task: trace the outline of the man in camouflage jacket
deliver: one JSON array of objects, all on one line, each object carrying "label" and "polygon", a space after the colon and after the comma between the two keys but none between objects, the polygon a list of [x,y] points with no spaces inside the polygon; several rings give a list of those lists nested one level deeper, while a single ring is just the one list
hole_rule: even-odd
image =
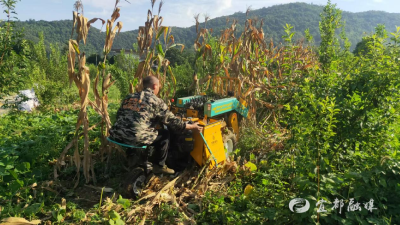
[{"label": "man in camouflage jacket", "polygon": [[168,110],[168,106],[164,102],[164,101],[156,96],[159,91],[159,80],[153,76],[148,76],[143,79],[143,84],[144,90],[138,93],[128,95],[123,101],[117,113],[117,119],[110,131],[110,138],[117,142],[129,145],[138,146],[146,145],[155,147],[155,153],[154,157],[156,162],[153,166],[153,173],[159,173],[174,174],[174,171],[166,166],[165,163],[167,157],[169,144],[169,132],[166,130],[156,130],[155,126],[161,122],[162,123],[177,131],[190,130],[196,130],[201,132],[202,128],[196,124],[186,124],[181,119],[176,117],[173,113]]}]

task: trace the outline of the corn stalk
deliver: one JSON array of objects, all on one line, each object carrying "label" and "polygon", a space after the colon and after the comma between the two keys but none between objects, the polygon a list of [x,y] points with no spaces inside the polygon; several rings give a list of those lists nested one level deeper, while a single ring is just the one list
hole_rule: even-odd
[{"label": "corn stalk", "polygon": [[[211,79],[213,74],[211,75],[208,70],[205,75],[201,76],[204,78],[199,79],[198,74],[199,71],[197,67],[197,61],[202,58],[203,73],[207,67],[207,60],[212,60],[212,47],[209,43],[210,38],[213,31],[212,29],[207,29],[206,26],[209,19],[209,15],[205,15],[204,28],[200,28],[199,17],[199,13],[193,17],[196,22],[196,29],[197,35],[196,39],[194,43],[194,47],[196,51],[194,66],[193,82],[189,89],[194,90],[194,94],[196,95],[200,94],[201,90],[201,86],[206,83],[207,83],[206,91],[208,89]],[[216,67],[215,71],[217,71],[221,68]]]},{"label": "corn stalk", "polygon": [[[138,43],[138,50],[140,57],[138,68],[134,77],[136,85],[133,83],[130,84],[130,92],[139,91],[143,89],[142,79],[146,76],[151,75],[156,76],[160,82],[160,95],[165,101],[169,98],[174,96],[176,91],[176,80],[172,72],[169,60],[164,57],[168,49],[178,46],[181,47],[182,52],[185,46],[181,44],[175,44],[175,40],[173,35],[171,35],[171,28],[166,26],[162,26],[163,18],[160,14],[163,5],[163,1],[160,1],[157,15],[154,14],[154,6],[157,0],[152,0],[152,10],[149,9],[147,15],[147,21],[145,22],[145,26],[140,26],[137,39]],[[169,72],[170,77],[166,76]]]},{"label": "corn stalk", "polygon": [[241,97],[248,102],[250,110],[250,114],[254,120],[258,109],[262,110],[266,113],[271,113],[271,119],[277,122],[277,114],[283,107],[284,102],[288,100],[293,93],[292,89],[296,87],[297,83],[310,68],[318,68],[317,58],[310,48],[299,42],[296,46],[291,43],[291,38],[295,35],[291,31],[291,26],[287,25],[285,29],[288,33],[284,37],[287,43],[286,45],[275,46],[272,40],[267,43],[263,29],[263,21],[255,19],[246,19],[245,28],[239,37],[235,36],[237,21],[234,20],[228,28],[222,31],[218,41],[219,48],[209,50],[206,42],[200,43],[198,38],[203,37],[208,33],[206,29],[198,30],[199,23],[196,19],[196,27],[198,31],[198,36],[195,42],[195,46],[200,56],[203,56],[203,63],[209,63],[206,58],[213,54],[217,54],[217,59],[215,75],[225,76],[239,79],[241,83]]},{"label": "corn stalk", "polygon": [[[110,52],[115,38],[117,34],[119,34],[123,26],[122,22],[118,22],[114,27],[114,24],[120,16],[120,8],[117,7],[119,0],[117,0],[115,6],[111,19],[107,20],[106,31],[106,38],[104,48],[103,50],[104,58],[103,62],[98,65],[97,69],[97,73],[94,84],[93,89],[94,94],[95,98],[95,102],[90,102],[91,105],[100,116],[102,116],[101,133],[101,147],[100,149],[102,157],[106,153],[110,154],[111,150],[106,139],[109,135],[109,131],[111,128],[111,123],[108,111],[108,91],[111,86],[116,82],[112,80],[112,75],[106,73],[106,62],[107,56]],[[102,79],[101,95],[99,91],[98,86],[100,79],[100,74]]]},{"label": "corn stalk", "polygon": [[[102,117],[101,127],[102,131],[102,135],[101,139],[102,143],[101,153],[104,153],[107,148],[106,137],[111,126],[109,115],[107,110],[108,106],[108,89],[113,85],[111,74],[106,75],[106,66],[105,62],[107,54],[110,52],[117,30],[119,34],[123,24],[119,21],[113,29],[113,25],[120,15],[119,13],[120,9],[117,6],[120,0],[116,0],[115,8],[110,20],[107,21],[106,40],[104,48],[104,62],[99,64],[97,74],[93,88],[95,96],[95,103],[89,99],[90,82],[89,69],[86,65],[86,60],[85,53],[80,51],[79,45],[82,40],[85,45],[91,24],[100,19],[104,25],[105,21],[99,18],[95,18],[89,21],[83,14],[83,9],[80,14],[78,9],[83,8],[80,1],[80,6],[76,4],[73,6],[78,10],[73,12],[73,25],[71,37],[69,41],[68,64],[68,74],[71,86],[73,81],[79,90],[80,102],[80,110],[77,122],[75,135],[72,142],[64,149],[59,158],[55,170],[55,180],[57,177],[57,169],[59,169],[65,160],[65,156],[69,149],[75,147],[73,158],[74,163],[77,169],[77,180],[75,187],[79,184],[80,176],[80,168],[83,167],[83,173],[87,184],[91,181],[96,182],[94,170],[94,161],[89,150],[89,130],[94,129],[89,127],[89,122],[87,112],[87,107],[92,106],[95,111]],[[83,125],[83,137],[84,141],[83,150],[79,150],[78,140],[80,137],[79,130]],[[102,95],[99,94],[98,87],[100,71],[102,75]],[[76,62],[78,65],[78,73],[75,68]],[[73,39],[74,32],[78,38]]]}]

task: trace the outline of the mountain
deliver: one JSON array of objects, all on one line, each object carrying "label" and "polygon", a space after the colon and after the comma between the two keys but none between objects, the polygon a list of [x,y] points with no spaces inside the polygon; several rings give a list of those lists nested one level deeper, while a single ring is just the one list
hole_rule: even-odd
[{"label": "mountain", "polygon": [[[212,28],[215,36],[220,34],[220,31],[227,27],[227,17],[231,21],[234,19],[238,20],[237,31],[239,32],[243,31],[246,18],[251,18],[264,19],[264,24],[263,28],[267,39],[271,38],[279,43],[284,32],[283,26],[287,23],[292,25],[296,33],[295,38],[299,39],[303,38],[304,30],[309,28],[317,44],[320,40],[318,24],[320,20],[320,14],[323,10],[323,6],[303,3],[290,3],[254,10],[249,13],[248,17],[242,12],[237,12],[232,15],[215,18],[208,21],[207,28]],[[379,11],[368,11],[359,13],[343,12],[342,17],[346,24],[346,33],[354,49],[356,45],[362,38],[365,33],[371,33],[378,24],[384,24],[389,32],[394,32],[396,24],[400,26],[400,13],[390,13]],[[19,25],[25,28],[26,38],[35,42],[39,40],[38,33],[43,32],[47,43],[59,44],[66,43],[70,37],[71,33],[72,21],[67,20],[61,21],[38,21],[31,20],[24,22],[20,22]],[[176,43],[182,43],[188,48],[192,48],[194,40],[196,37],[195,25],[187,28],[173,27],[172,32],[175,38]],[[88,53],[101,52],[104,45],[105,33],[101,32],[97,29],[92,27],[89,32],[87,47],[84,48]],[[113,48],[117,48],[132,49],[132,46],[136,41],[138,30],[122,32],[116,37]],[[204,22],[199,26],[204,27]]]},{"label": "mountain", "polygon": [[[25,38],[34,42],[39,42],[39,33],[43,32],[45,41],[47,45],[52,44],[62,47],[66,45],[71,37],[72,29],[72,20],[52,21],[42,21],[28,20],[30,21],[20,22],[16,25],[24,28]],[[105,36],[104,27],[101,33],[99,29],[91,27],[89,31],[86,46],[81,43],[81,49],[87,53],[91,54],[96,52],[101,53],[103,49],[105,41]],[[121,32],[115,39],[113,46],[113,48],[117,48],[132,49],[132,44],[136,42],[137,31],[132,32]]]}]

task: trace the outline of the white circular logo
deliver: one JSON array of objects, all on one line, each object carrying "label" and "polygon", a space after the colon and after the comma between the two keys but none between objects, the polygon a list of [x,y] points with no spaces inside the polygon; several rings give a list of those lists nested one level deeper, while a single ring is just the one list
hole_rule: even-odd
[{"label": "white circular logo", "polygon": [[289,208],[292,212],[299,213],[303,213],[308,211],[310,207],[310,204],[308,200],[301,198],[294,198],[296,199],[292,199],[289,203]]}]

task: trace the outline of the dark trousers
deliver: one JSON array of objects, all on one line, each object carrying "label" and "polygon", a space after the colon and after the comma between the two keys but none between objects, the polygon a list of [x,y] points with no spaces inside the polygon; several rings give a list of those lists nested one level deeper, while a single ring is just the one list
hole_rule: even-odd
[{"label": "dark trousers", "polygon": [[152,157],[151,158],[151,162],[157,164],[161,166],[164,166],[167,158],[168,153],[169,143],[170,136],[169,131],[165,130],[158,130],[158,135],[154,142],[149,146],[154,146],[155,150]]}]

